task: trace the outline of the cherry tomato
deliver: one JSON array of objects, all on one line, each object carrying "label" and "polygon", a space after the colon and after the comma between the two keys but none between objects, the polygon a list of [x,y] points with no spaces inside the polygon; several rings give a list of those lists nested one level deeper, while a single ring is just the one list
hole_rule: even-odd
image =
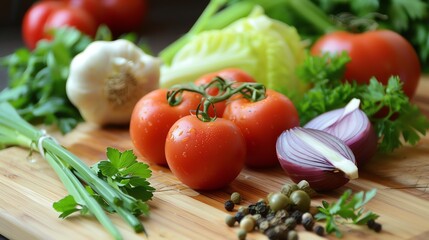
[{"label": "cherry tomato", "polygon": [[257,102],[253,102],[241,96],[236,97],[227,104],[224,113],[223,118],[228,119],[235,123],[241,130],[246,140],[247,154],[246,165],[250,167],[271,167],[278,164],[278,159],[276,153],[276,140],[281,133],[286,130],[294,127],[299,126],[299,119],[297,110],[291,101],[285,96],[273,90],[268,89],[266,92],[266,98]]},{"label": "cherry tomato", "polygon": [[22,25],[22,32],[24,41],[28,48],[33,49],[35,48],[38,41],[50,37],[48,32],[50,28],[64,26],[74,27],[79,30],[91,36],[95,35],[97,27],[96,23],[92,17],[85,11],[81,9],[68,7],[64,2],[50,1],[43,1],[35,4],[27,11],[24,17]]},{"label": "cherry tomato", "polygon": [[70,7],[82,9],[89,13],[94,19],[96,21],[97,25],[102,24],[102,18],[103,20],[105,14],[105,10],[103,8],[103,4],[104,0],[61,0],[61,1],[66,3]]},{"label": "cherry tomato", "polygon": [[347,80],[355,80],[359,83],[369,83],[370,78],[374,76],[382,83],[386,84],[390,76],[399,76],[403,83],[404,92],[411,98],[413,97],[421,74],[421,69],[418,57],[415,51],[409,42],[397,33],[387,30],[377,30],[356,34],[339,31],[328,34],[320,38],[311,49],[311,53],[317,55],[324,52],[339,53],[347,50],[351,60],[347,65],[344,77]]},{"label": "cherry tomato", "polygon": [[[254,78],[241,69],[235,68],[228,68],[220,71],[206,74],[197,79],[194,83],[198,86],[206,85],[210,83],[214,78],[218,76],[222,78],[228,82],[255,82]],[[222,117],[227,101],[223,101],[214,104],[215,112],[210,108],[209,115],[213,117],[216,115],[218,117]],[[219,93],[219,89],[215,87],[207,88],[207,93],[212,96],[217,96]]]},{"label": "cherry tomato", "polygon": [[165,146],[165,140],[170,127],[180,118],[190,114],[190,112],[196,109],[201,100],[201,95],[190,92],[184,92],[182,102],[176,106],[171,106],[169,105],[166,97],[167,91],[166,89],[157,89],[147,94],[135,105],[130,122],[130,136],[133,144],[136,149],[148,162],[161,165],[167,165],[164,148]]},{"label": "cherry tomato", "polygon": [[179,119],[171,128],[168,134],[165,146],[165,152],[168,164],[172,172],[181,182],[194,189],[201,190],[209,190],[218,189],[224,187],[230,183],[238,176],[244,165],[245,160],[246,148],[245,140],[240,130],[235,124],[228,120],[220,118],[210,122],[204,122],[200,120],[194,115],[190,115]]},{"label": "cherry tomato", "polygon": [[45,23],[44,28],[44,38],[50,39],[51,37],[49,33],[49,30],[65,26],[74,27],[83,33],[89,36],[95,36],[97,29],[97,25],[94,19],[85,11],[81,9],[77,8],[64,7],[57,10],[50,14]]}]

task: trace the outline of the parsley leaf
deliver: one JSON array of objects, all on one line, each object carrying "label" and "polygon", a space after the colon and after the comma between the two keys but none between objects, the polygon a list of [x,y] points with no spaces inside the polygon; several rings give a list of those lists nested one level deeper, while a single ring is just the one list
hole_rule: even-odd
[{"label": "parsley leaf", "polygon": [[72,214],[72,213],[80,211],[82,215],[83,214],[88,212],[88,208],[85,206],[78,204],[75,200],[72,195],[67,195],[67,196],[60,200],[54,203],[53,202],[53,207],[56,211],[61,213],[59,217],[61,218],[65,218]]},{"label": "parsley leaf", "polygon": [[330,203],[322,200],[322,206],[318,207],[319,212],[315,216],[316,220],[321,221],[326,221],[325,230],[326,228],[327,233],[335,233],[338,238],[343,236],[339,226],[341,224],[352,223],[358,225],[362,225],[366,224],[370,220],[376,220],[379,216],[375,214],[370,211],[365,211],[364,207],[369,201],[375,197],[376,193],[376,189],[373,189],[365,193],[361,192],[352,195],[352,191],[349,189],[342,194],[336,202]]},{"label": "parsley leaf", "polygon": [[138,161],[132,150],[127,150],[121,153],[119,150],[109,147],[106,154],[109,160],[103,160],[91,167],[98,175],[101,178],[107,182],[113,187],[122,193],[128,195],[134,199],[131,207],[137,215],[143,214],[147,215],[149,210],[148,206],[145,202],[149,200],[153,197],[154,188],[152,187],[147,179],[151,177],[152,173],[147,164]]}]

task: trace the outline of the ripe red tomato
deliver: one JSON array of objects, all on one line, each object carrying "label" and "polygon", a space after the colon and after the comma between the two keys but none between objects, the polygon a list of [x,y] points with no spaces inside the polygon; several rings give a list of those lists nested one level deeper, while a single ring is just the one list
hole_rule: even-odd
[{"label": "ripe red tomato", "polygon": [[77,8],[63,7],[51,13],[47,19],[44,25],[44,37],[49,39],[51,37],[48,30],[67,26],[74,27],[83,33],[89,36],[95,36],[97,29],[97,25],[95,21],[92,16],[91,16],[85,11],[81,9]]},{"label": "ripe red tomato", "polygon": [[291,101],[285,96],[273,90],[268,89],[266,93],[266,98],[256,102],[252,102],[241,96],[231,100],[226,106],[224,113],[223,118],[228,119],[235,123],[241,130],[246,140],[247,154],[246,165],[250,167],[271,167],[278,164],[278,159],[276,153],[276,142],[279,135],[286,130],[294,127],[299,126],[299,119],[297,110]]},{"label": "ripe red tomato", "polygon": [[136,149],[148,162],[161,165],[168,165],[165,156],[165,140],[170,127],[180,118],[184,116],[189,115],[191,111],[196,109],[201,100],[201,95],[190,92],[183,92],[183,101],[178,106],[171,106],[169,105],[166,97],[167,91],[166,89],[157,89],[147,94],[135,105],[130,122],[130,136],[133,144]]},{"label": "ripe red tomato", "polygon": [[415,51],[409,42],[397,33],[387,30],[376,30],[357,34],[339,31],[328,34],[320,38],[314,45],[311,50],[312,54],[318,55],[324,52],[339,53],[347,51],[352,60],[347,64],[344,78],[347,80],[355,80],[359,83],[369,83],[370,78],[374,76],[382,83],[386,84],[390,76],[399,76],[403,83],[404,92],[411,98],[413,97],[421,74],[421,70],[419,60]]},{"label": "ripe red tomato", "polygon": [[200,120],[194,115],[190,115],[179,119],[171,128],[168,134],[165,146],[165,152],[168,165],[175,176],[182,182],[193,189],[202,190],[209,190],[218,189],[226,186],[238,176],[244,165],[246,150],[245,140],[239,128],[229,120],[218,118],[214,121],[210,122],[204,122]]},{"label": "ripe red tomato", "polygon": [[[206,74],[197,79],[194,83],[198,86],[206,85],[210,83],[214,78],[218,76],[222,78],[228,82],[255,82],[254,78],[241,69],[235,68],[228,68],[215,72]],[[222,117],[227,101],[224,101],[213,104],[216,112],[216,114],[211,108],[209,112],[210,116],[214,117],[215,115],[218,117]],[[207,89],[207,93],[212,96],[217,96],[219,93],[219,89],[215,87]]]},{"label": "ripe red tomato", "polygon": [[54,27],[67,26],[73,27],[91,36],[95,35],[97,29],[97,25],[93,18],[85,11],[81,9],[68,7],[64,2],[50,1],[43,1],[35,4],[27,11],[24,17],[22,25],[22,32],[24,41],[28,48],[33,49],[35,48],[38,41],[42,39],[50,38],[48,30]]},{"label": "ripe red tomato", "polygon": [[113,33],[118,34],[139,30],[139,28],[143,22],[148,8],[146,0],[102,0],[102,8],[104,12],[101,22],[107,25]]}]

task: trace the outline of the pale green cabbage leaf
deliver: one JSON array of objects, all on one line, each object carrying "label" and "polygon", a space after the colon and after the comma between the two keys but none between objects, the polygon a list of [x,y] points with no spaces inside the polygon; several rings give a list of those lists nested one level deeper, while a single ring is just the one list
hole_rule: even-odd
[{"label": "pale green cabbage leaf", "polygon": [[240,68],[254,77],[256,81],[263,83],[266,87],[283,93],[294,101],[298,100],[307,89],[307,84],[297,78],[295,71],[296,67],[302,62],[305,56],[304,47],[295,28],[265,16],[262,11],[256,10],[248,17],[238,20],[222,30],[215,30],[205,31],[196,35],[181,49],[177,52],[169,66],[165,65],[161,67],[161,87],[167,88],[177,84],[194,81],[202,75],[231,67]]}]

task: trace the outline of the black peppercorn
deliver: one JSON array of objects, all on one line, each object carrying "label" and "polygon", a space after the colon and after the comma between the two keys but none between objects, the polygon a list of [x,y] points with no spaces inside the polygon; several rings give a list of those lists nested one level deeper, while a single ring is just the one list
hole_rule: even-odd
[{"label": "black peppercorn", "polygon": [[292,217],[288,217],[285,221],[286,227],[287,225],[288,230],[292,230],[295,229],[295,228],[297,224],[295,218]]},{"label": "black peppercorn", "polygon": [[296,210],[291,214],[291,218],[292,216],[296,221],[297,224],[301,224],[302,217],[303,213],[301,211],[297,210]]},{"label": "black peppercorn", "polygon": [[266,216],[269,212],[269,208],[265,202],[261,201],[255,204],[257,205],[255,207],[256,213],[260,214],[262,216]]},{"label": "black peppercorn", "polygon": [[244,217],[246,215],[242,212],[237,212],[234,217],[235,217],[236,220],[239,224]]},{"label": "black peppercorn", "polygon": [[368,220],[367,224],[368,228],[373,229],[374,229],[375,221],[376,220],[371,219],[369,220]]},{"label": "black peppercorn", "polygon": [[318,236],[324,236],[324,228],[322,226],[318,225],[316,225],[313,230]]},{"label": "black peppercorn", "polygon": [[379,233],[382,229],[382,225],[378,223],[375,223],[373,229],[375,232]]},{"label": "black peppercorn", "polygon": [[235,205],[233,201],[229,200],[227,200],[226,202],[225,200],[224,206],[227,211],[231,211],[233,210]]},{"label": "black peppercorn", "polygon": [[314,220],[311,218],[305,218],[302,220],[302,224],[307,231],[312,231],[314,224]]}]

